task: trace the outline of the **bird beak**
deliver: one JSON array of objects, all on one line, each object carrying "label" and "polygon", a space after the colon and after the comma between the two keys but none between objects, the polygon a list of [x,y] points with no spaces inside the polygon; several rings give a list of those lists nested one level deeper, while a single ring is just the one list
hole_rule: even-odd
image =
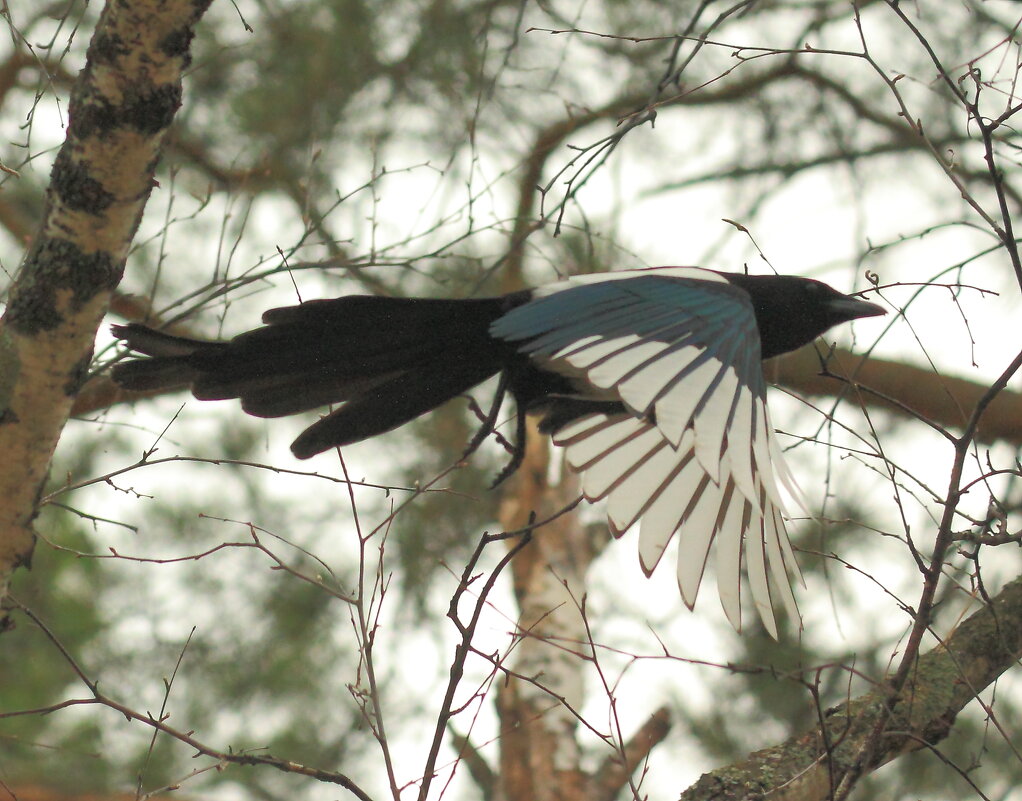
[{"label": "bird beak", "polygon": [[827,304],[829,310],[843,321],[847,321],[860,318],[886,315],[887,310],[877,304],[847,296],[830,299]]}]

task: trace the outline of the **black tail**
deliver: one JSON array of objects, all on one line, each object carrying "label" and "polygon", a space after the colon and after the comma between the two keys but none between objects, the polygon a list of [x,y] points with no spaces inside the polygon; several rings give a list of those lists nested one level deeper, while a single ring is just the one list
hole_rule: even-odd
[{"label": "black tail", "polygon": [[112,327],[116,336],[125,340],[129,348],[151,357],[120,363],[113,368],[113,379],[129,390],[145,390],[190,386],[195,397],[202,400],[240,398],[244,411],[260,417],[280,417],[344,401],[344,405],[307,429],[292,445],[292,452],[300,459],[385,432],[413,419],[500,372],[509,356],[508,346],[488,335],[489,324],[507,310],[509,298],[446,300],[350,296],[271,310],[262,315],[265,326],[238,336],[230,342],[207,342],[171,336],[136,324]]}]

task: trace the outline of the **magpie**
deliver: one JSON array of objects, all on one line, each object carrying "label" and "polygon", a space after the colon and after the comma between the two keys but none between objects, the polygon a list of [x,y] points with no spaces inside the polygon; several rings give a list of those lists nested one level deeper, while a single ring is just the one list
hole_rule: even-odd
[{"label": "magpie", "polygon": [[173,336],[136,323],[112,328],[129,349],[145,356],[115,364],[112,378],[127,390],[149,391],[188,387],[198,400],[239,399],[245,413],[271,418],[342,404],[302,432],[290,448],[300,460],[392,430],[499,374],[498,393],[482,437],[491,431],[506,391],[518,408],[518,451],[510,470],[520,461],[525,413],[540,415],[539,427],[564,449],[566,462],[581,475],[582,490],[588,501],[607,499],[609,526],[615,537],[639,522],[639,557],[643,571],[650,576],[673,536],[679,539],[677,578],[683,600],[691,610],[715,539],[719,596],[728,620],[740,631],[742,572],[747,578],[753,603],[768,632],[777,637],[773,608],[779,599],[793,620],[800,620],[790,583],[802,579],[785,529],[784,495],[806,508],[769,423],[762,360],[798,348],[841,322],[885,314],[883,307],[841,293],[819,281],[793,276],[757,276],[686,267],[661,267],[576,276],[544,286],[496,297],[449,299],[354,296],[316,300],[266,311],[261,326],[224,343]]}]

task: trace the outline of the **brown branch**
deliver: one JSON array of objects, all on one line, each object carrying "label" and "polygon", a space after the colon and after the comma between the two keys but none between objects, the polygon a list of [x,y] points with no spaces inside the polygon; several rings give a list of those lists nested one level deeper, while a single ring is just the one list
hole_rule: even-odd
[{"label": "brown branch", "polygon": [[37,53],[30,53],[18,46],[4,62],[0,63],[0,105],[5,102],[9,93],[19,85],[19,75],[23,69],[31,68],[41,71],[53,86],[64,88],[70,87],[74,82],[74,75],[64,67],[62,62],[40,57]]},{"label": "brown branch", "polygon": [[622,789],[628,785],[629,778],[646,759],[653,749],[666,738],[672,726],[670,711],[667,707],[661,707],[640,727],[624,746],[624,762],[621,761],[621,753],[616,753],[601,764],[592,778],[591,797],[594,801],[614,801]]},{"label": "brown branch", "polygon": [[215,160],[205,145],[191,136],[179,126],[174,126],[168,133],[165,149],[168,156],[189,166],[199,172],[213,184],[218,191],[236,191],[257,194],[261,192],[279,188],[282,180],[279,168],[268,162],[260,163],[254,166],[228,167]]},{"label": "brown branch", "polygon": [[23,244],[27,244],[35,232],[38,221],[29,215],[21,204],[4,197],[0,197],[0,226],[4,227],[14,239]]},{"label": "brown branch", "polygon": [[[767,176],[778,176],[784,179],[790,179],[802,173],[835,165],[852,165],[858,162],[909,152],[923,152],[918,143],[901,138],[855,149],[837,149],[796,159],[781,161],[765,161],[737,164],[730,168],[715,167],[683,179],[664,182],[645,192],[641,197],[645,197],[672,192],[697,186]],[[968,135],[948,135],[935,142],[935,147],[949,148],[953,145],[964,145],[972,140]]]},{"label": "brown branch", "polygon": [[[962,409],[972,409],[987,389],[986,385],[960,378],[937,375],[931,371],[908,363],[873,357],[867,358],[842,348],[835,348],[828,364],[829,371],[840,378],[829,377],[821,372],[819,355],[812,345],[773,360],[764,365],[768,380],[802,395],[832,397],[841,392],[847,379],[875,391],[862,394],[861,401],[869,407],[905,415],[906,407],[935,424],[949,428],[961,428],[966,422]],[[1006,389],[997,395],[984,415],[976,437],[980,442],[992,444],[1000,441],[1022,447],[1022,393]],[[159,391],[149,393],[124,392],[106,376],[97,376],[87,383],[73,405],[73,415],[80,416],[98,411],[120,402],[131,402],[166,393]],[[182,327],[179,333],[188,335],[187,329]],[[893,399],[896,403],[886,401],[883,396]]]},{"label": "brown branch", "polygon": [[458,758],[466,764],[470,775],[475,784],[479,789],[483,798],[491,798],[497,785],[497,779],[492,769],[478,749],[473,745],[469,738],[460,734],[448,723],[447,730],[452,742],[452,747],[458,753]]},{"label": "brown branch", "polygon": [[[536,219],[535,212],[538,191],[548,159],[569,137],[602,120],[615,119],[641,112],[649,102],[649,91],[638,91],[617,97],[600,108],[563,118],[539,131],[529,155],[525,160],[517,188],[518,203],[508,252],[498,265],[502,267],[500,292],[515,291],[523,287],[524,243],[532,232],[543,225],[544,219]],[[789,59],[768,69],[753,74],[745,81],[715,85],[712,89],[704,86],[697,91],[681,93],[658,104],[658,110],[680,105],[693,106],[723,105],[748,98],[755,98],[763,88],[773,82],[796,74],[793,59]]]},{"label": "brown branch", "polygon": [[[68,792],[66,788],[59,786],[50,787],[42,784],[20,785],[5,785],[0,796],[4,801],[137,801],[139,797],[136,793],[107,792],[101,793],[76,793]],[[183,795],[177,791],[148,796],[149,801],[194,801],[194,797]],[[55,782],[60,780],[54,776]]]},{"label": "brown branch", "polygon": [[[125,391],[106,374],[95,375],[87,381],[76,396],[70,413],[70,417],[82,417],[101,411],[119,403],[135,401],[168,394],[167,390],[161,389],[145,391]],[[109,312],[117,315],[130,322],[137,322],[151,325],[175,336],[196,337],[195,331],[187,324],[182,322],[165,324],[152,309],[152,303],[149,298],[115,291],[111,294]]]},{"label": "brown branch", "polygon": [[[952,429],[962,429],[966,424],[968,415],[987,391],[989,386],[960,378],[938,375],[929,370],[906,363],[873,357],[867,358],[839,348],[834,350],[827,367],[832,373],[876,391],[880,395],[866,392],[856,399],[868,406],[904,415],[907,407],[934,424]],[[832,396],[841,391],[843,381],[821,375],[820,360],[816,350],[811,345],[773,360],[766,365],[767,379],[803,395]],[[1004,388],[986,409],[975,438],[984,443],[1006,442],[1017,446],[1022,445],[1022,393]],[[896,400],[897,404],[885,401],[881,395]]]},{"label": "brown branch", "polygon": [[[583,686],[583,670],[588,662],[576,648],[563,648],[560,643],[585,643],[585,628],[580,610],[572,604],[571,587],[580,588],[594,555],[576,513],[559,514],[553,510],[572,510],[580,499],[576,477],[567,476],[554,488],[548,483],[550,440],[538,432],[535,419],[530,416],[524,461],[518,471],[506,482],[498,516],[503,529],[510,531],[526,523],[538,531],[529,548],[523,549],[511,564],[514,594],[520,611],[516,626],[526,634],[516,645],[513,673],[541,680],[542,688],[513,674],[499,686],[496,703],[501,733],[499,767],[502,795],[509,799],[584,799],[588,778],[576,759],[575,731],[579,721],[568,699]],[[535,523],[535,517],[548,518],[545,522]]]},{"label": "brown branch", "polygon": [[[827,799],[847,771],[855,770],[864,775],[906,753],[934,746],[948,735],[958,713],[980,693],[1022,657],[1022,577],[1010,582],[991,602],[965,620],[946,641],[919,658],[898,697],[892,701],[883,687],[826,712],[822,730],[817,726],[781,744],[757,752],[738,763],[706,774],[681,794],[680,801],[745,801],[750,798],[768,798],[772,801],[811,801]],[[879,721],[883,721],[883,735],[862,764],[865,747]]]}]

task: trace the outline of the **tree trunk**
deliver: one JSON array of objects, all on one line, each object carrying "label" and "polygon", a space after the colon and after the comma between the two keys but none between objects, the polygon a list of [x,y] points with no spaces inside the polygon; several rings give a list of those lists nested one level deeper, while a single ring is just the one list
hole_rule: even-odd
[{"label": "tree trunk", "polygon": [[53,452],[92,357],[95,334],[123,272],[126,256],[151,190],[163,140],[182,99],[181,75],[187,64],[194,28],[211,0],[125,0],[106,4],[88,50],[86,67],[79,76],[71,96],[66,140],[55,158],[42,222],[11,287],[7,309],[0,323],[0,448],[5,460],[0,479],[0,597],[4,596],[13,570],[30,563],[34,540],[33,523]]}]

